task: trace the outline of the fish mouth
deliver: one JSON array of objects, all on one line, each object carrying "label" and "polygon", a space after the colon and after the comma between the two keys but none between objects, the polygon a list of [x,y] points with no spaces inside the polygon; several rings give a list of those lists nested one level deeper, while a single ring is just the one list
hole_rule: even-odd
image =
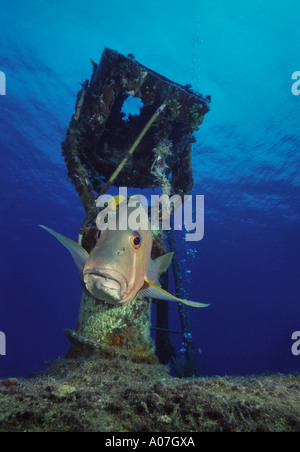
[{"label": "fish mouth", "polygon": [[104,294],[108,295],[115,299],[121,299],[123,295],[127,290],[127,284],[126,280],[122,274],[118,272],[108,269],[104,269],[92,268],[84,271],[83,276],[84,283],[85,283],[88,290],[94,295],[95,290],[99,293],[100,297],[102,291],[104,296]]}]

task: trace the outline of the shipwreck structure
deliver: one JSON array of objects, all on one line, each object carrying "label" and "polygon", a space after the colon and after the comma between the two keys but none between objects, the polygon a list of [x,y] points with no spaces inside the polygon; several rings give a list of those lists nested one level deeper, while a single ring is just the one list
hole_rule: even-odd
[{"label": "shipwreck structure", "polygon": [[[192,161],[192,144],[195,140],[193,133],[197,130],[209,108],[210,98],[194,92],[189,85],[183,86],[173,82],[137,62],[133,55],[124,56],[106,47],[99,64],[93,63],[92,79],[84,82],[77,96],[75,112],[70,123],[62,149],[69,175],[78,193],[86,213],[78,241],[89,253],[94,246],[97,229],[95,220],[99,211],[94,200],[111,185],[141,188],[161,187],[162,194],[189,194],[193,186]],[[73,357],[95,354],[124,354],[134,361],[155,362],[157,356],[160,362],[166,363],[176,356],[169,334],[178,332],[169,329],[167,302],[157,303],[157,322],[152,328],[156,330],[156,357],[150,334],[150,299],[138,300],[125,306],[111,306],[95,299],[84,288],[78,322],[74,331],[66,330],[71,346],[68,356]],[[193,375],[197,374],[193,343],[187,312],[184,305],[179,304],[179,312],[186,355],[184,375]],[[183,296],[182,282],[174,238],[171,233],[167,236],[170,250],[175,252],[173,266],[177,296]],[[154,239],[152,259],[166,253],[166,245],[162,234],[157,234]],[[139,99],[141,110],[136,114],[125,114],[124,107],[129,99]],[[168,279],[166,273],[161,279],[162,287],[167,288]],[[137,141],[137,136],[143,129],[144,133]],[[145,124],[149,125],[146,132]]]}]

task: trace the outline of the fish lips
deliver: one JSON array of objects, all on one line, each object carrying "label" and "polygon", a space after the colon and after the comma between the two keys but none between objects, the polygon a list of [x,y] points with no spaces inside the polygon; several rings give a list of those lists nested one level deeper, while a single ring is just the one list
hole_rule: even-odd
[{"label": "fish lips", "polygon": [[83,279],[86,286],[93,296],[95,292],[99,293],[100,297],[103,291],[103,295],[107,295],[112,298],[115,302],[122,299],[123,294],[127,292],[127,284],[126,280],[122,274],[116,271],[108,269],[103,269],[94,268],[90,269],[84,270],[83,275]]}]

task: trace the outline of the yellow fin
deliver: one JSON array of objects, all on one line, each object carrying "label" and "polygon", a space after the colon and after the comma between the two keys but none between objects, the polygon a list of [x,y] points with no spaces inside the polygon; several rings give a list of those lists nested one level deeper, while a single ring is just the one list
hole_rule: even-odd
[{"label": "yellow fin", "polygon": [[151,283],[147,277],[145,277],[145,282],[138,294],[146,297],[153,298],[166,301],[173,301],[183,303],[187,305],[200,308],[207,307],[210,305],[181,299],[174,296],[168,292],[154,284]]},{"label": "yellow fin", "polygon": [[123,196],[121,195],[117,195],[113,197],[108,201],[107,200],[108,205],[112,210],[116,210],[119,205],[120,204],[127,199]]}]

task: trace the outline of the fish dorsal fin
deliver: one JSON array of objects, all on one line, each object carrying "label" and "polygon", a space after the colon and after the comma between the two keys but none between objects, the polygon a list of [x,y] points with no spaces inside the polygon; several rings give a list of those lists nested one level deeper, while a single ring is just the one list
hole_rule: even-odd
[{"label": "fish dorsal fin", "polygon": [[80,273],[81,275],[86,262],[89,256],[88,252],[75,242],[68,238],[43,225],[38,225],[42,228],[48,232],[52,235],[64,246],[68,249],[71,254],[76,265]]},{"label": "fish dorsal fin", "polygon": [[109,208],[114,211],[116,211],[116,210],[121,203],[127,199],[122,195],[110,196],[112,195],[100,195],[98,199],[96,201],[96,206],[99,207],[100,205],[100,201],[103,202],[103,201],[107,203],[107,208]]},{"label": "fish dorsal fin", "polygon": [[151,283],[147,277],[145,277],[144,285],[142,287],[138,293],[140,295],[144,297],[154,298],[157,299],[165,301],[173,301],[183,303],[187,305],[200,308],[207,307],[209,306],[209,304],[205,304],[192,301],[184,300],[176,297],[156,285]]},{"label": "fish dorsal fin", "polygon": [[168,269],[172,261],[172,259],[174,254],[175,253],[172,252],[165,254],[153,260],[151,259],[150,258],[147,272],[147,276],[148,280],[152,283],[158,284],[159,282],[159,278],[161,275],[163,273]]}]

